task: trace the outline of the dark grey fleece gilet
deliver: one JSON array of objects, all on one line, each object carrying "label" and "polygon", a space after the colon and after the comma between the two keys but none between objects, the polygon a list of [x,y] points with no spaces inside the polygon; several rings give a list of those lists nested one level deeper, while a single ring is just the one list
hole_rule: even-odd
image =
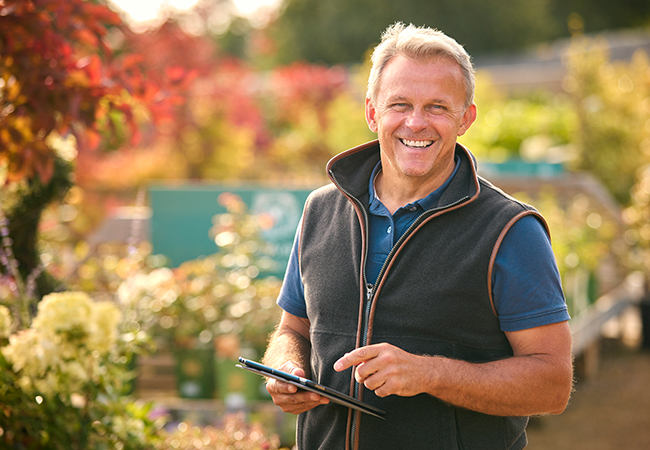
[{"label": "dark grey fleece gilet", "polygon": [[[351,370],[341,373],[333,371],[333,363],[345,353],[364,343],[388,342],[414,354],[440,355],[472,362],[487,362],[511,356],[513,351],[499,325],[491,297],[491,264],[505,231],[522,215],[537,214],[533,208],[514,200],[477,175],[473,156],[459,144],[455,152],[461,159],[459,170],[435,208],[424,213],[394,248],[374,288],[372,301],[368,303],[363,271],[367,232],[368,184],[370,175],[379,158],[379,144],[372,142],[348,151],[332,159],[328,165],[333,184],[315,191],[306,203],[300,246],[300,262],[312,343],[311,370],[315,380],[352,395],[356,392]],[[494,417],[450,406],[429,395],[379,398],[371,391],[357,386],[359,398],[386,411],[386,420],[355,412],[336,404],[323,405],[299,416],[297,437],[299,450],[323,449],[330,450],[349,448],[350,442],[360,449],[483,449],[520,449],[526,446],[526,417]],[[369,319],[362,318],[367,310]]]}]

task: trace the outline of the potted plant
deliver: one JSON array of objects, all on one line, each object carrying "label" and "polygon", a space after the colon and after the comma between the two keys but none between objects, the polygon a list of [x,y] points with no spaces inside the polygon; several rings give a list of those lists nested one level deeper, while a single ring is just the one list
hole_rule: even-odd
[{"label": "potted plant", "polygon": [[278,317],[275,302],[280,286],[280,280],[263,275],[273,267],[268,245],[259,237],[265,218],[248,214],[240,198],[231,194],[222,194],[218,200],[228,209],[226,213],[215,216],[214,225],[210,232],[218,248],[217,252],[207,257],[188,261],[175,268],[156,268],[148,272],[142,271],[124,280],[116,292],[119,300],[137,313],[141,326],[153,336],[160,349],[172,352],[177,360],[176,371],[179,395],[191,398],[211,398],[214,394],[215,338],[225,335],[236,335],[245,347],[253,348],[261,352]]}]

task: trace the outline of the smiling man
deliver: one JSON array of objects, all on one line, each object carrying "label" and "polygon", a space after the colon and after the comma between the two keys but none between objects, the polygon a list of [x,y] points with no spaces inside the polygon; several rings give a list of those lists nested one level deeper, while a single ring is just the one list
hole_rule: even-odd
[{"label": "smiling man", "polygon": [[404,205],[424,197],[442,185],[452,173],[455,166],[454,157],[457,136],[463,135],[476,118],[476,105],[465,106],[466,95],[461,70],[457,63],[442,56],[428,61],[416,61],[407,56],[397,55],[388,62],[383,72],[380,90],[373,99],[366,99],[366,116],[370,129],[378,134],[381,150],[382,170],[376,178],[376,194],[391,212]]},{"label": "smiling man", "polygon": [[278,303],[284,312],[265,355],[264,363],[348,393],[387,412],[385,421],[329,402],[326,398],[271,379],[266,388],[283,411],[298,414],[297,443],[299,449],[522,449],[527,443],[525,430],[529,415],[558,414],[567,406],[572,384],[571,339],[565,302],[545,220],[534,208],[510,197],[477,175],[475,157],[456,141],[476,119],[473,66],[463,47],[439,31],[398,23],[388,28],[374,52],[366,102],[366,120],[379,139],[334,156],[326,168],[333,183],[315,191],[307,200]]}]

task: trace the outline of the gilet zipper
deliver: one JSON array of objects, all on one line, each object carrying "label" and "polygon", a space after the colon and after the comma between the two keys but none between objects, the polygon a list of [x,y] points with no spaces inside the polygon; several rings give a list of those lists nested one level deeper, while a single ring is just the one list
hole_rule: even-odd
[{"label": "gilet zipper", "polygon": [[[366,243],[366,255],[364,255],[363,264],[361,268],[366,289],[366,303],[363,308],[364,314],[362,325],[362,332],[361,347],[365,346],[369,344],[369,332],[371,317],[372,307],[378,287],[382,285],[384,276],[388,266],[397,253],[401,250],[402,245],[420,224],[436,213],[457,205],[469,199],[469,195],[450,204],[426,211],[419,216],[409,227],[391,249],[384,262],[374,285],[367,282],[365,271],[365,262],[367,258],[368,248],[368,243]],[[357,426],[357,414],[353,413],[352,418],[350,441],[350,449],[355,449],[355,433]],[[359,383],[354,380],[354,396],[358,399],[360,388]],[[366,217],[366,231],[367,229],[367,214],[364,209],[364,214]]]},{"label": "gilet zipper", "polygon": [[[361,201],[344,189],[336,180],[330,169],[330,177],[340,191],[351,201],[355,203],[363,215],[364,225],[362,236],[365,242],[365,251],[361,263],[361,270],[366,290],[365,304],[363,310],[361,347],[368,345],[368,338],[372,308],[375,295],[377,291],[377,287],[382,285],[383,279],[388,266],[390,262],[399,251],[403,243],[420,224],[436,213],[455,206],[471,198],[466,196],[452,203],[426,211],[419,216],[409,227],[391,249],[384,262],[374,285],[367,282],[365,270],[369,245],[368,238],[368,214]],[[357,426],[357,415],[354,411],[352,415],[350,439],[349,446],[350,450],[355,449],[355,438]],[[360,387],[358,382],[354,381],[353,392],[355,398],[359,398],[360,392]]]}]

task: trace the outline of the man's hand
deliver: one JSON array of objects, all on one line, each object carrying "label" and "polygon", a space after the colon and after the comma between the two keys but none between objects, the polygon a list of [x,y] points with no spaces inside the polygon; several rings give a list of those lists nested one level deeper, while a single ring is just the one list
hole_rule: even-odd
[{"label": "man's hand", "polygon": [[377,396],[384,397],[390,395],[413,396],[423,392],[423,379],[427,371],[426,359],[422,357],[407,352],[387,343],[381,343],[359,348],[345,355],[334,363],[334,369],[339,372],[356,365],[355,378],[357,382],[374,391]]},{"label": "man's hand", "polygon": [[[285,412],[295,414],[300,414],[320,405],[329,403],[329,399],[320,395],[302,389],[298,389],[296,386],[270,378],[266,385],[266,389],[272,397],[274,403],[278,406]],[[305,371],[290,360],[279,367],[279,369],[297,376],[305,377]]]},{"label": "man's hand", "polygon": [[355,379],[381,398],[390,395],[411,396],[421,393],[427,393],[449,404],[490,415],[507,416],[526,416],[544,414],[559,414],[566,408],[572,387],[572,369],[571,334],[567,321],[514,332],[505,332],[513,351],[514,356],[484,363],[475,363],[439,356],[421,356],[412,354],[386,343],[359,348],[345,355],[334,363],[334,370],[341,371],[356,365]]},{"label": "man's hand", "polygon": [[[308,377],[304,368],[309,366],[310,349],[309,336],[310,325],[309,320],[298,317],[284,311],[276,332],[271,337],[263,362],[267,365],[300,377]],[[329,404],[329,399],[308,391],[300,389],[293,385],[273,379],[269,379],[266,385],[266,389],[272,397],[274,403],[287,413],[300,414],[322,404]]]}]

